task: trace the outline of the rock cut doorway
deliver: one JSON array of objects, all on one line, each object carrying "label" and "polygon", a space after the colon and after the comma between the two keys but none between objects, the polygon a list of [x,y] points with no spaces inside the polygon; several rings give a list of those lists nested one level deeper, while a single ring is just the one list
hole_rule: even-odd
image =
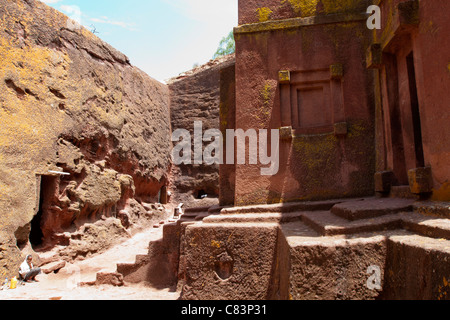
[{"label": "rock cut doorway", "polygon": [[39,206],[36,214],[31,222],[31,228],[29,240],[32,247],[35,251],[39,250],[45,243],[45,218],[48,217],[48,213],[51,206],[51,202],[55,195],[57,189],[58,183],[58,176],[42,175],[38,177],[38,196],[39,194],[38,202]]}]

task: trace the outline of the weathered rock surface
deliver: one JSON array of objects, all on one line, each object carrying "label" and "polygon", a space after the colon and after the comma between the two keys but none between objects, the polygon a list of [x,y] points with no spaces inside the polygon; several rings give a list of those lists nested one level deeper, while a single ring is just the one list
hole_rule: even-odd
[{"label": "weathered rock surface", "polygon": [[[450,237],[448,219],[413,211],[413,205],[383,198],[366,199],[343,199],[334,201],[294,203],[284,208],[277,205],[254,206],[218,210],[220,214],[193,220],[180,220],[177,225],[164,230],[164,237],[160,247],[176,247],[173,242],[179,239],[179,259],[164,257],[161,261],[178,262],[177,285],[181,292],[181,299],[192,300],[210,299],[215,300],[265,300],[269,299],[296,300],[449,299],[449,264],[448,266]],[[358,220],[339,217],[337,208],[351,208]],[[373,207],[377,210],[384,208],[384,214],[373,217]],[[403,206],[404,212],[398,212],[399,206]]]},{"label": "weathered rock surface", "polygon": [[66,266],[66,262],[64,261],[55,261],[57,262],[53,262],[41,268],[43,273],[45,274],[49,274],[53,272],[57,272]]},{"label": "weathered rock surface", "polygon": [[[194,121],[202,122],[203,133],[210,129],[220,129],[220,78],[222,70],[234,62],[234,54],[219,58],[170,80],[169,85],[171,101],[171,123],[173,131],[180,129],[188,130],[194,138]],[[184,203],[186,207],[193,207],[210,206],[218,204],[219,186],[219,165],[183,165],[173,167],[173,174],[170,188],[173,193],[171,201],[175,203]],[[208,145],[206,141],[203,145],[203,150]],[[194,155],[194,143],[192,142],[192,151]]]},{"label": "weathered rock surface", "polygon": [[[40,230],[33,240],[39,245],[53,245],[62,238],[56,235],[66,232],[74,233],[87,222],[94,224],[102,218],[113,218],[119,233],[105,228],[102,232],[105,241],[100,241],[106,246],[108,241],[126,233],[122,221],[128,228],[153,220],[161,220],[162,211],[145,209],[142,204],[158,202],[158,193],[166,183],[170,166],[170,132],[168,87],[152,79],[143,72],[131,65],[128,58],[83,28],[76,25],[64,15],[38,1],[30,0],[1,1],[0,5],[0,173],[0,275],[12,273],[22,258],[17,246],[26,247],[29,234]],[[64,172],[71,175],[52,174],[48,171]],[[33,218],[40,214],[40,220],[32,224]]]}]

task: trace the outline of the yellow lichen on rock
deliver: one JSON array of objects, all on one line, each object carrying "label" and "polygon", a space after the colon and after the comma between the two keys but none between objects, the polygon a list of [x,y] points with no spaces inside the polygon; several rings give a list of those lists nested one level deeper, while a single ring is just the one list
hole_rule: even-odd
[{"label": "yellow lichen on rock", "polygon": [[437,201],[450,201],[450,181],[449,183],[448,181],[443,184],[442,184],[440,188],[438,189],[433,190],[433,193],[432,200]]},{"label": "yellow lichen on rock", "polygon": [[260,111],[255,115],[261,128],[266,128],[269,124],[272,112],[273,104],[275,97],[278,82],[271,80],[267,80],[264,85],[261,91],[261,104]]},{"label": "yellow lichen on rock", "polygon": [[338,13],[350,11],[360,6],[362,2],[361,0],[341,0],[337,1],[333,0],[322,0],[322,1],[324,8],[325,13],[328,14]]},{"label": "yellow lichen on rock", "polygon": [[282,3],[283,5],[287,1],[289,2],[293,9],[298,15],[300,12],[302,17],[312,16],[316,14],[316,9],[319,2],[319,0],[283,0]]},{"label": "yellow lichen on rock", "polygon": [[[2,96],[2,102],[0,112],[2,123],[0,130],[0,148],[11,147],[15,149],[21,148],[21,145],[17,145],[16,141],[21,141],[24,148],[25,157],[36,156],[39,149],[53,138],[48,123],[52,123],[52,128],[58,128],[62,119],[59,113],[54,113],[52,107],[43,102],[46,96],[51,95],[46,82],[66,76],[66,69],[69,63],[67,56],[54,52],[50,49],[36,46],[32,47],[19,48],[12,46],[5,38],[0,38],[0,54],[2,61],[0,68],[0,84],[6,90]],[[49,65],[54,66],[51,71]]]},{"label": "yellow lichen on rock", "polygon": [[308,17],[317,15],[319,13],[330,14],[347,12],[352,10],[361,6],[362,0],[338,0],[340,1],[332,0],[282,0],[281,4],[289,3],[296,14],[301,14],[301,17]]},{"label": "yellow lichen on rock", "polygon": [[212,239],[211,246],[216,248],[219,249],[221,248],[221,242],[213,240]]},{"label": "yellow lichen on rock", "polygon": [[273,12],[270,8],[264,7],[262,8],[258,8],[257,11],[260,23],[261,22],[268,21],[270,18],[271,13]]},{"label": "yellow lichen on rock", "polygon": [[316,170],[321,168],[325,164],[333,157],[338,146],[338,141],[336,137],[331,134],[326,135],[319,135],[312,138],[308,137],[294,137],[293,143],[294,151],[299,155],[300,155],[304,163],[310,171]]},{"label": "yellow lichen on rock", "polygon": [[[48,192],[48,198],[53,197],[55,211],[47,210],[45,219],[53,220],[43,231],[48,240],[56,230],[68,228],[71,220],[80,218],[80,225],[87,218],[97,219],[103,214],[108,217],[115,213],[118,203],[131,197],[127,203],[134,207],[136,213],[145,210],[134,199],[135,189],[144,188],[146,193],[157,193],[165,182],[170,159],[170,121],[167,117],[169,105],[168,88],[129,64],[127,57],[82,28],[74,30],[68,28],[68,17],[38,1],[5,0],[0,7],[0,223],[0,244],[14,243],[5,249],[5,257],[20,257],[20,250],[15,246],[14,233],[31,222],[40,206],[40,186],[50,180],[55,181],[54,192]],[[1,263],[0,274],[14,272],[19,261],[13,260]],[[114,164],[119,158],[129,162],[120,173],[114,169]],[[49,171],[65,172],[67,181],[61,182],[62,178]],[[131,181],[127,184],[120,181],[120,174],[129,176]],[[134,213],[130,213],[130,223],[135,223]],[[71,191],[74,197],[69,199],[66,193]],[[148,137],[143,137],[144,128]],[[132,183],[136,179],[140,185]]]}]

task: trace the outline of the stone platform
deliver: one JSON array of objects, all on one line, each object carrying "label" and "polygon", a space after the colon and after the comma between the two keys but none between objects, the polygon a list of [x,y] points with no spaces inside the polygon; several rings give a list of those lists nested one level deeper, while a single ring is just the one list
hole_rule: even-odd
[{"label": "stone platform", "polygon": [[291,299],[301,300],[340,299],[448,299],[450,272],[450,221],[448,217],[449,204],[420,203],[413,200],[382,198],[368,198],[234,208],[215,208],[191,212],[174,223],[164,226],[164,236],[162,240],[150,246],[149,256],[138,258],[136,264],[118,267],[125,280],[154,282],[157,266],[165,266],[164,278],[167,284],[182,290],[182,299],[256,300]]}]

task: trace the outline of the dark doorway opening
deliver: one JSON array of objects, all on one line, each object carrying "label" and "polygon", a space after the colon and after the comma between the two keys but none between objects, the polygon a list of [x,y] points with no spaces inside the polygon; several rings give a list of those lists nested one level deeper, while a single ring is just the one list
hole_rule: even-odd
[{"label": "dark doorway opening", "polygon": [[198,190],[195,195],[195,198],[200,200],[203,199],[207,198],[208,196],[208,195],[205,190],[201,189],[203,190]]},{"label": "dark doorway opening", "polygon": [[400,109],[400,103],[399,72],[396,55],[385,53],[383,59],[385,64],[384,71],[384,86],[383,90],[385,105],[384,113],[385,115],[385,125],[387,160],[390,158],[390,162],[387,167],[394,172],[395,178],[394,185],[408,185],[408,180],[403,136],[402,119]]},{"label": "dark doorway opening", "polygon": [[161,188],[159,194],[159,203],[163,204],[164,205],[168,203],[168,200],[167,187],[165,186]]},{"label": "dark doorway opening", "polygon": [[52,198],[54,197],[57,183],[57,177],[51,176],[41,176],[40,182],[39,201],[39,207],[37,213],[31,222],[31,226],[30,237],[29,239],[33,249],[36,250],[44,244],[44,237],[43,228],[44,218],[48,213]]},{"label": "dark doorway opening", "polygon": [[414,55],[412,51],[406,58],[407,62],[408,77],[409,81],[409,86],[411,105],[411,111],[413,124],[414,136],[415,153],[416,161],[416,167],[425,167],[425,162],[424,157],[422,136],[420,115],[418,95],[414,61]]}]

